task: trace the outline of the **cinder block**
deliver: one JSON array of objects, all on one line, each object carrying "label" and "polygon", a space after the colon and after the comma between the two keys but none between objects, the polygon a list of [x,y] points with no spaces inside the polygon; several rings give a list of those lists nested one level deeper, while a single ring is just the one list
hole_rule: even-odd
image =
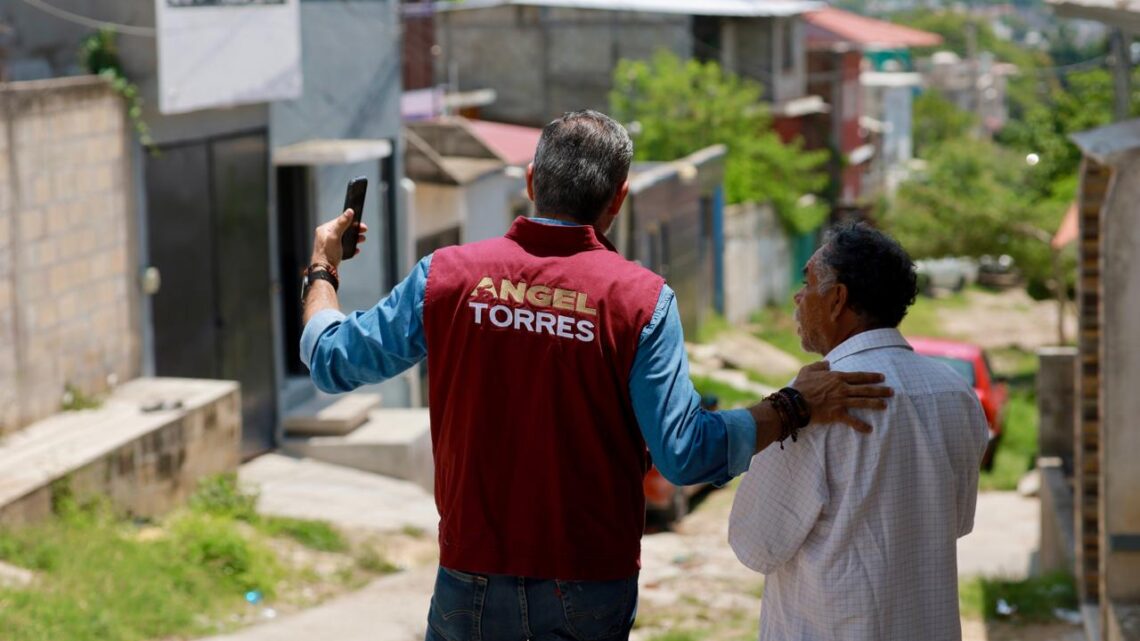
[{"label": "cinder block", "polygon": [[113,175],[111,167],[107,164],[103,164],[94,168],[94,185],[96,190],[101,191],[107,191],[111,189],[113,185]]},{"label": "cinder block", "polygon": [[21,241],[27,243],[37,240],[43,237],[46,230],[46,222],[40,210],[26,210],[16,214],[19,218],[19,224],[21,236]]},{"label": "cinder block", "polygon": [[52,198],[52,180],[51,175],[42,171],[32,179],[30,192],[32,196],[31,203],[35,206],[40,206],[51,202]]}]

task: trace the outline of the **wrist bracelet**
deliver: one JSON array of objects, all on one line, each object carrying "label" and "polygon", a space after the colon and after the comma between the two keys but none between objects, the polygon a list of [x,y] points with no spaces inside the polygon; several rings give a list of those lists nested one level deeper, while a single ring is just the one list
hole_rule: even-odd
[{"label": "wrist bracelet", "polygon": [[797,390],[791,387],[784,387],[779,392],[788,399],[793,410],[797,427],[800,428],[806,427],[811,421],[811,409],[804,396]]},{"label": "wrist bracelet", "polygon": [[781,449],[784,449],[783,441],[790,437],[795,443],[800,427],[795,404],[791,397],[782,390],[769,395],[766,399],[780,418],[781,430],[778,439]]}]

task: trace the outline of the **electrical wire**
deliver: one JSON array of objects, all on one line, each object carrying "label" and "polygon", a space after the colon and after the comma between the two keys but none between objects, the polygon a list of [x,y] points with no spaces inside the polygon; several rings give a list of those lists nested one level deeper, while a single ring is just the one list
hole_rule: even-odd
[{"label": "electrical wire", "polygon": [[77,24],[93,28],[110,30],[121,34],[144,37],[156,37],[158,31],[154,28],[132,25],[128,25],[95,19],[84,16],[56,7],[41,0],[21,0],[26,4],[61,19]]}]

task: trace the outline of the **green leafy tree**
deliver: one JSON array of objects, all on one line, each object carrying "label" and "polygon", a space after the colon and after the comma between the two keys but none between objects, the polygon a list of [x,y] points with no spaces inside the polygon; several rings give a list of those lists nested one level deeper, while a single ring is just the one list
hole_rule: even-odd
[{"label": "green leafy tree", "polygon": [[683,61],[671,53],[661,51],[650,61],[623,60],[618,64],[610,97],[612,115],[621,122],[634,123],[635,158],[639,160],[673,160],[711,145],[722,143],[728,146],[725,171],[726,200],[730,203],[749,202],[771,202],[784,224],[790,231],[801,233],[815,229],[825,220],[828,212],[826,205],[804,196],[819,193],[827,184],[828,178],[823,168],[828,156],[826,151],[804,151],[800,140],[785,145],[773,130],[770,113],[761,99],[760,84],[724,71],[714,62]]},{"label": "green leafy tree", "polygon": [[939,144],[952,140],[967,137],[978,125],[977,116],[959,108],[936,91],[925,91],[916,98],[913,105],[914,137],[915,154],[920,157],[925,157],[925,152]]},{"label": "green leafy tree", "polygon": [[928,167],[922,175],[902,184],[895,199],[886,209],[882,218],[883,225],[917,258],[957,255],[972,256],[1010,254],[1027,279],[1042,288],[1053,276],[1052,252],[1048,242],[1064,214],[1065,207],[1051,201],[1035,201],[1024,194],[1033,170],[1021,155],[988,141],[962,138],[939,144],[929,155]]}]

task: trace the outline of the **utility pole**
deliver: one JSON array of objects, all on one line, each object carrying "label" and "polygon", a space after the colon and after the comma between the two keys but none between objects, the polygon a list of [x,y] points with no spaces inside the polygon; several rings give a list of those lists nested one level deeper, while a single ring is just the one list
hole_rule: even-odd
[{"label": "utility pole", "polygon": [[1118,28],[1113,28],[1110,35],[1113,64],[1113,72],[1115,92],[1114,109],[1114,118],[1117,122],[1125,120],[1129,117],[1131,97],[1131,85],[1130,81],[1131,63],[1130,38],[1126,39],[1122,30]]},{"label": "utility pole", "polygon": [[976,114],[979,130],[982,126],[983,120],[981,94],[978,86],[979,80],[979,67],[977,35],[977,25],[971,16],[967,15],[966,34],[967,65],[969,86],[967,90],[970,98],[971,110]]}]

